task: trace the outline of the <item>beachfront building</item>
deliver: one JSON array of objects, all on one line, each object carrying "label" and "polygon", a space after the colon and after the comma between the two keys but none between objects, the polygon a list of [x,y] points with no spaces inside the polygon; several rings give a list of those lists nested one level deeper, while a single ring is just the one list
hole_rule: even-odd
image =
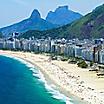
[{"label": "beachfront building", "polygon": [[60,46],[60,54],[63,54],[64,55],[66,45],[62,44]]},{"label": "beachfront building", "polygon": [[94,54],[93,52],[94,62],[95,62],[99,63],[100,57],[99,53],[102,49],[102,45],[100,44],[96,44],[95,46],[94,44],[93,50]]},{"label": "beachfront building", "polygon": [[104,63],[104,58],[103,58],[104,53],[103,49],[104,51],[104,43],[103,39],[99,39],[95,41],[85,40],[72,39],[72,40],[61,39],[57,39],[51,40],[50,38],[46,39],[38,39],[30,38],[29,40],[27,39],[20,39],[20,40],[15,38],[11,38],[11,37],[7,39],[0,39],[0,49],[17,50],[27,51],[31,51],[36,53],[43,52],[50,53],[48,52],[54,53],[58,55],[65,55],[69,57],[75,57],[82,58],[89,61],[93,61],[99,63]]},{"label": "beachfront building", "polygon": [[21,49],[20,42],[20,40],[16,39],[14,41],[14,49],[19,50]]},{"label": "beachfront building", "polygon": [[[51,41],[46,39],[39,39],[38,41],[37,39],[34,43],[34,49],[35,47],[34,51],[45,52],[51,52]],[[39,47],[39,51],[38,49]]]},{"label": "beachfront building", "polygon": [[83,47],[77,46],[75,46],[75,57],[82,58],[82,53]]},{"label": "beachfront building", "polygon": [[59,44],[57,44],[55,48],[55,50],[56,54],[60,54],[61,52],[61,48]]},{"label": "beachfront building", "polygon": [[55,45],[52,45],[51,48],[51,53],[55,53]]},{"label": "beachfront building", "polygon": [[85,60],[89,61],[93,61],[94,60],[93,55],[93,50],[90,46],[90,48],[83,49],[82,52],[82,58]]},{"label": "beachfront building", "polygon": [[34,48],[35,44],[33,40],[30,40],[29,43],[29,51],[34,51]]},{"label": "beachfront building", "polygon": [[50,39],[46,39],[45,42],[45,46],[44,44],[45,48],[45,52],[51,52],[51,40]]},{"label": "beachfront building", "polygon": [[29,40],[26,39],[22,41],[22,49],[25,51],[29,51]]},{"label": "beachfront building", "polygon": [[100,58],[99,63],[100,63],[104,64],[104,50],[101,50],[99,53]]},{"label": "beachfront building", "polygon": [[4,49],[13,50],[15,49],[15,42],[10,40],[6,41],[4,43]]},{"label": "beachfront building", "polygon": [[39,53],[39,49],[40,45],[39,43],[35,43],[34,46],[34,51],[35,53]]},{"label": "beachfront building", "polygon": [[68,48],[69,44],[65,44],[64,55],[68,56]]},{"label": "beachfront building", "polygon": [[5,41],[4,39],[0,39],[0,49],[4,49],[4,48],[5,43],[4,45]]},{"label": "beachfront building", "polygon": [[72,45],[68,45],[68,52],[67,50],[68,56],[75,57],[75,45],[71,44]]}]

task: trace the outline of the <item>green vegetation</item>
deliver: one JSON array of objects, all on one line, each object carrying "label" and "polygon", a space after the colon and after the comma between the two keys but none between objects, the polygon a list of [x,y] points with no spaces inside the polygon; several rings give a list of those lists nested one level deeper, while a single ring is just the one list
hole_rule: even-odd
[{"label": "green vegetation", "polygon": [[55,56],[51,56],[52,61],[53,60],[57,60],[57,57]]},{"label": "green vegetation", "polygon": [[79,66],[77,67],[86,68],[88,67],[88,64],[84,61],[79,62],[77,65]]},{"label": "green vegetation", "polygon": [[92,60],[90,63],[90,67],[92,67],[94,63]]},{"label": "green vegetation", "polygon": [[104,66],[99,66],[98,65],[99,69],[104,69]]},{"label": "green vegetation", "polygon": [[52,54],[50,55],[52,60],[58,60],[58,59],[62,61],[68,61],[69,58],[64,56],[56,55]]},{"label": "green vegetation", "polygon": [[76,64],[77,62],[76,58],[70,58],[68,61],[68,63],[72,64]]},{"label": "green vegetation", "polygon": [[63,57],[62,56],[61,61],[68,61],[68,58],[67,57]]},{"label": "green vegetation", "polygon": [[98,17],[98,15],[102,15],[103,12],[104,14],[104,4],[100,6],[99,6],[93,11],[92,15],[92,19],[96,19],[94,18]]},{"label": "green vegetation", "polygon": [[44,36],[45,37],[60,38],[71,38],[69,39],[76,38],[82,39],[85,38],[97,38],[104,37],[104,5],[102,5],[98,7],[90,13],[78,20],[70,24],[54,29],[45,31],[36,31],[34,30],[28,31],[19,37],[20,39],[20,37],[24,38],[28,38],[34,36],[36,38],[40,38]]}]

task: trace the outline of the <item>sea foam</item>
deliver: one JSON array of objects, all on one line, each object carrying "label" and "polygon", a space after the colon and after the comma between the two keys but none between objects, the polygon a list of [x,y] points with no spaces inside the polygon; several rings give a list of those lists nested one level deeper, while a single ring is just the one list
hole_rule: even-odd
[{"label": "sea foam", "polygon": [[[41,78],[39,79],[38,80],[43,82],[45,86],[46,90],[47,88],[48,93],[51,93],[53,98],[64,101],[66,104],[74,104],[70,101],[73,100],[67,97],[63,94],[61,93],[57,90],[56,89],[57,87],[53,84],[48,84],[47,81],[46,81],[44,76],[40,70],[39,71],[38,78]],[[37,74],[34,74],[34,76],[37,76]]]},{"label": "sea foam", "polygon": [[26,65],[29,69],[30,70],[33,72],[33,76],[37,78],[40,82],[44,83],[45,88],[47,89],[48,93],[51,93],[53,98],[60,100],[66,103],[67,104],[74,104],[70,101],[73,100],[67,97],[63,94],[61,93],[57,90],[54,88],[58,88],[53,84],[48,84],[44,76],[40,70],[36,70],[36,68],[34,67],[35,66],[30,63],[20,58],[11,56],[9,55],[1,55],[7,57],[12,58],[21,62],[21,63]]}]

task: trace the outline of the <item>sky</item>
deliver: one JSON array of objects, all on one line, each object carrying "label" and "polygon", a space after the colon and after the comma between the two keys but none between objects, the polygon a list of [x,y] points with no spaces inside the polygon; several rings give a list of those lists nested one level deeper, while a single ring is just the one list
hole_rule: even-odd
[{"label": "sky", "polygon": [[1,12],[0,19],[0,27],[4,27],[18,22],[24,19],[29,17],[34,9],[38,9],[41,14],[42,18],[45,18],[47,14],[49,11],[53,11],[59,6],[61,6],[68,5],[71,10],[81,13],[83,15],[84,15],[90,12],[96,7],[104,3],[104,0],[0,0],[0,14]]}]

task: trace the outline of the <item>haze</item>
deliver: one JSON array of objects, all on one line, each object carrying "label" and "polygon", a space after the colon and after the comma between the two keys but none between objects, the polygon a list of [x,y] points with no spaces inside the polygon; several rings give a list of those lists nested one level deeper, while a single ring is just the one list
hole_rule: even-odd
[{"label": "haze", "polygon": [[70,10],[76,11],[84,15],[92,11],[95,7],[104,3],[104,0],[0,0],[0,14],[1,12],[0,19],[0,27],[9,26],[7,25],[13,24],[22,20],[25,18],[28,18],[33,10],[36,9],[38,9],[40,12],[43,18],[45,18],[47,14],[50,10],[55,10],[58,6],[67,5],[68,5]]}]

